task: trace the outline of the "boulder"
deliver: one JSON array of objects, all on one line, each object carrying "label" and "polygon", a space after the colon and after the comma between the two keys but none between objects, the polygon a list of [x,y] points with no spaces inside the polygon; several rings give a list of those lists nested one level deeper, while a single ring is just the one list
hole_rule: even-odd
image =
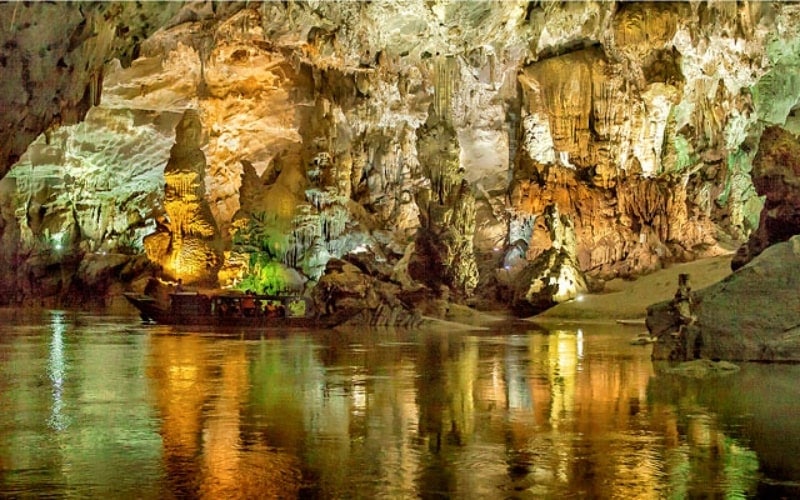
[{"label": "boulder", "polygon": [[[787,241],[769,247],[749,263],[721,281],[694,293],[691,302],[694,321],[682,329],[676,328],[673,300],[648,306],[647,323],[650,334],[658,339],[653,348],[653,359],[701,359],[740,361],[800,361],[800,248],[800,236],[795,236]],[[683,350],[687,356],[675,356]]]},{"label": "boulder", "polygon": [[584,278],[577,265],[565,249],[550,249],[525,268],[518,277],[513,289],[512,310],[516,315],[522,317],[537,314],[559,303],[574,299],[580,294],[586,292],[587,288]]},{"label": "boulder", "polygon": [[399,285],[382,281],[366,273],[357,266],[345,261],[333,258],[328,261],[325,272],[312,293],[320,315],[337,317],[346,324],[378,326],[411,327],[419,325],[422,319],[418,309],[402,293]]},{"label": "boulder", "polygon": [[550,247],[543,251],[534,247],[527,250],[527,256],[538,254],[515,277],[513,266],[507,266],[511,280],[512,298],[512,309],[518,316],[527,316],[536,314],[559,303],[574,299],[589,289],[577,259],[577,242],[573,223],[569,217],[559,214],[558,208],[551,204],[545,211],[539,239],[534,229],[533,242],[538,239],[549,241]]}]

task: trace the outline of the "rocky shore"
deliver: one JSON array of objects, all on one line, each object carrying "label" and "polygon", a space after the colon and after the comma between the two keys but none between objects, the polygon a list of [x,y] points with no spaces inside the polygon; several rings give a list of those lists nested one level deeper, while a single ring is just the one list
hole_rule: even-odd
[{"label": "rocky shore", "polygon": [[800,264],[800,236],[795,236],[785,242],[776,244],[766,249],[749,263],[718,283],[692,293],[691,322],[681,328],[676,323],[676,312],[673,300],[659,302],[648,308],[647,325],[651,335],[660,339],[654,344],[653,359],[703,359],[737,361],[782,362],[800,362],[800,273],[796,272]]}]

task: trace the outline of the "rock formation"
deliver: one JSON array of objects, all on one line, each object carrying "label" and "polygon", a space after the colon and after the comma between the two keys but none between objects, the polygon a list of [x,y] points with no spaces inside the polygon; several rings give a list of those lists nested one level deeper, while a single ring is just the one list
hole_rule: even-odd
[{"label": "rock formation", "polygon": [[[201,148],[206,159],[204,224],[217,223],[219,242],[196,252],[218,256],[223,284],[240,283],[277,265],[284,279],[309,288],[324,276],[328,260],[366,251],[382,260],[407,292],[423,285],[436,296],[446,288],[455,300],[514,303],[528,313],[616,276],[633,276],[672,262],[716,253],[730,241],[742,241],[758,226],[761,203],[749,177],[763,122],[797,130],[800,6],[788,3],[746,2],[645,3],[633,2],[420,2],[301,2],[154,4],[3,4],[0,10],[5,47],[3,107],[2,168],[21,158],[1,188],[3,264],[43,277],[53,273],[30,250],[57,235],[79,251],[142,253],[141,237],[150,232],[171,201],[163,199],[163,169],[177,122],[187,109],[196,110],[208,138]],[[64,18],[64,24],[45,36],[41,18]],[[83,125],[55,127],[81,118],[92,105]],[[271,234],[269,253],[256,237]],[[550,282],[574,284],[568,293]]]},{"label": "rock formation", "polygon": [[691,311],[694,321],[677,328],[673,302],[664,302],[648,307],[647,325],[651,335],[658,338],[653,349],[653,359],[703,359],[737,361],[800,361],[800,295],[796,292],[800,286],[800,274],[795,271],[800,262],[800,236],[794,236],[787,241],[770,246],[746,265],[740,268],[726,279],[692,294]]},{"label": "rock formation", "polygon": [[180,280],[187,284],[216,285],[218,271],[222,262],[222,253],[220,234],[205,197],[205,183],[206,161],[201,148],[202,126],[196,111],[187,109],[176,128],[176,138],[164,171],[165,187],[164,204],[165,216],[157,225],[156,232],[144,237],[144,247],[147,257],[160,268],[167,279]]},{"label": "rock formation", "polygon": [[157,8],[136,2],[93,2],[71,3],[15,2],[0,6],[0,40],[4,48],[0,62],[3,74],[0,85],[0,108],[4,109],[0,131],[0,176],[5,175],[9,166],[17,161],[31,142],[41,133],[61,125],[69,125],[80,121],[89,109],[101,101],[105,63],[116,57],[128,64],[137,57],[140,43],[179,12],[182,5],[176,2],[166,3]]},{"label": "rock formation", "polygon": [[524,259],[517,259],[523,266],[520,272],[514,272],[519,263],[506,264],[508,275],[517,277],[507,283],[514,292],[511,298],[511,307],[520,316],[534,315],[558,303],[577,298],[582,293],[589,290],[578,262],[576,237],[572,222],[568,217],[560,215],[555,205],[550,205],[538,219],[545,224],[536,226],[531,241],[537,242],[545,239],[548,245],[528,247]]},{"label": "rock formation", "polygon": [[418,156],[423,174],[430,182],[429,186],[419,190],[416,202],[419,209],[420,224],[415,243],[415,256],[409,266],[410,276],[438,291],[442,285],[453,290],[462,300],[471,296],[477,284],[478,276],[473,247],[473,240],[475,229],[475,201],[459,157],[460,150],[457,136],[450,117],[454,78],[458,66],[452,58],[443,58],[436,62],[436,79],[432,107],[425,125],[418,129]]},{"label": "rock formation", "polygon": [[800,234],[800,141],[797,136],[779,126],[771,126],[763,132],[753,164],[751,175],[757,193],[765,198],[764,206],[761,212],[758,228],[751,235],[747,243],[740,248],[732,262],[733,270],[737,269],[751,260],[769,246],[779,242],[785,241],[794,235]]},{"label": "rock formation", "polygon": [[409,293],[402,290],[400,286],[389,282],[386,275],[382,275],[380,266],[375,266],[373,259],[354,259],[350,262],[332,259],[327,262],[327,268],[313,294],[320,315],[331,315],[347,318],[346,323],[356,325],[400,327],[417,327],[422,321],[421,311],[432,302],[430,295]]}]

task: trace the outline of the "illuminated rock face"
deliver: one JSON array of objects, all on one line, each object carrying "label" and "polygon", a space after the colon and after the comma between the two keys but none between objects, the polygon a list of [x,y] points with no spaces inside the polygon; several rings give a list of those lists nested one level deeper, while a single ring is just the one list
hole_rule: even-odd
[{"label": "illuminated rock face", "polygon": [[5,175],[9,167],[18,160],[30,143],[40,134],[51,127],[74,124],[82,119],[90,107],[99,103],[103,86],[104,64],[114,56],[128,63],[137,55],[138,41],[143,40],[180,10],[181,3],[171,2],[156,6],[133,2],[104,2],[68,3],[16,2],[0,5],[0,21],[4,27],[0,34],[0,41],[4,48],[0,64],[3,76],[0,80],[0,107],[3,111],[0,124],[0,176]]},{"label": "illuminated rock face", "polygon": [[[163,166],[167,161],[175,125],[180,116],[166,116],[156,124],[148,121],[149,113],[130,109],[92,108],[84,122],[74,126],[60,128],[32,143],[14,170],[0,182],[0,194],[3,223],[0,267],[10,271],[0,282],[0,296],[7,302],[34,302],[59,290],[59,294],[79,303],[83,300],[104,303],[109,285],[120,278],[119,274],[129,261],[134,265],[143,250],[141,237],[153,231],[155,218],[163,213]],[[123,273],[130,278],[135,272],[136,265]]]},{"label": "illuminated rock face", "polygon": [[[76,247],[113,250],[123,234],[133,249],[164,212],[172,225],[183,207],[161,193],[171,174],[162,171],[175,124],[187,109],[194,110],[208,137],[198,146],[206,160],[203,194],[193,190],[204,230],[162,230],[147,242],[148,253],[178,277],[177,262],[209,263],[206,278],[220,268],[225,285],[244,281],[249,254],[236,234],[249,224],[276,234],[270,259],[300,282],[319,279],[328,259],[367,249],[390,266],[406,288],[444,284],[459,296],[545,304],[567,298],[603,278],[647,272],[668,262],[717,253],[717,238],[741,240],[757,226],[760,203],[748,175],[760,132],[758,120],[796,126],[798,41],[799,6],[779,3],[629,3],[413,2],[210,4],[156,6],[130,4],[111,14],[98,6],[64,15],[67,27],[85,22],[99,36],[82,39],[65,62],[80,69],[34,88],[42,99],[66,95],[62,83],[77,97],[37,106],[32,100],[7,103],[24,130],[10,140],[30,143],[30,135],[54,123],[55,110],[77,109],[86,91],[94,104],[91,72],[116,54],[137,52],[129,68],[112,61],[103,68],[102,98],[84,128],[53,130],[50,139],[63,134],[91,141],[114,121],[132,120],[131,132],[147,131],[162,149],[130,162],[129,149],[105,162],[132,170],[146,164],[150,175],[140,177],[135,204],[121,204],[113,215],[108,208],[65,210],[63,183],[29,183],[26,167],[52,171],[56,178],[81,176],[73,164],[103,154],[85,147],[55,153],[41,137],[28,153],[39,160],[21,163],[4,186],[3,221],[4,262],[27,259],[23,252],[5,251],[56,233],[74,235]],[[7,67],[21,70],[24,59],[51,69],[60,65],[31,38],[14,39],[19,45]],[[6,4],[0,10],[9,25],[27,22],[42,12]],[[131,36],[103,38],[109,25],[125,23],[130,10],[153,21],[130,21]],[[550,288],[550,282],[571,283],[569,292]],[[116,186],[117,171],[109,168],[106,184]],[[448,131],[430,121],[432,117],[447,118]],[[124,137],[125,126],[113,126],[114,133]],[[142,41],[158,25],[166,28]],[[35,9],[70,9],[62,5]]]},{"label": "illuminated rock face", "polygon": [[[470,297],[477,285],[478,276],[473,247],[473,240],[475,229],[475,201],[458,157],[458,142],[451,123],[438,112],[433,112],[427,123],[418,130],[419,136],[418,140],[419,158],[424,174],[430,181],[430,188],[419,191],[416,202],[420,210],[420,224],[415,243],[415,257],[409,265],[410,276],[436,290],[443,285],[453,290],[462,298]],[[450,113],[448,108],[444,114]]]},{"label": "illuminated rock face", "polygon": [[176,127],[176,138],[164,171],[165,187],[164,208],[167,216],[157,225],[157,232],[144,238],[144,248],[149,259],[161,267],[165,277],[176,280],[180,279],[186,284],[203,284],[216,285],[217,273],[222,262],[220,234],[205,197],[205,185],[206,159],[200,147],[202,135],[202,126],[196,112],[188,109]]},{"label": "illuminated rock face", "polygon": [[[734,118],[749,114],[749,100],[738,95],[741,87],[749,82],[734,78],[725,81],[690,72],[686,60],[696,57],[696,48],[681,47],[683,38],[692,36],[694,27],[678,21],[691,15],[689,4],[623,4],[609,21],[610,26],[601,45],[556,56],[526,66],[520,76],[523,92],[522,120],[523,140],[511,193],[513,206],[525,217],[541,217],[550,205],[572,220],[575,227],[580,269],[599,277],[630,274],[656,269],[665,262],[690,259],[716,251],[715,223],[736,238],[753,228],[741,208],[747,203],[756,204],[751,188],[736,182],[736,162],[724,163],[725,155],[737,156],[740,144],[724,144],[727,135],[734,134]],[[696,101],[694,86],[715,94],[712,109],[706,109],[707,100]],[[542,238],[532,242],[534,254],[548,249],[552,243]],[[684,143],[704,152],[701,157],[684,150]],[[720,75],[733,69],[722,65],[713,69]],[[735,199],[736,210],[719,201]],[[714,26],[704,26],[702,30],[715,30]]]},{"label": "illuminated rock face", "polygon": [[[501,277],[505,279],[504,285],[513,290],[510,299],[512,309],[521,316],[533,315],[558,303],[578,298],[583,293],[589,290],[581,269],[577,253],[578,248],[574,226],[571,219],[560,214],[557,205],[549,205],[537,219],[530,238],[520,239],[512,252],[507,256]],[[525,240],[531,241],[533,245],[525,247]],[[546,244],[537,246],[538,241]]]}]

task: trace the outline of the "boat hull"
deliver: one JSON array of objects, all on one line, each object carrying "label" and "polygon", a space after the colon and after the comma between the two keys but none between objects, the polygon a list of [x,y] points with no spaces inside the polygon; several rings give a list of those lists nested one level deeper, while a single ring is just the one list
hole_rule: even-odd
[{"label": "boat hull", "polygon": [[[192,326],[266,328],[328,328],[340,323],[343,319],[330,316],[319,317],[291,312],[291,308],[283,307],[281,313],[270,314],[256,309],[251,310],[241,307],[243,301],[247,300],[245,296],[231,295],[214,296],[210,297],[193,293],[185,293],[171,294],[170,304],[166,304],[148,295],[132,293],[124,293],[125,297],[139,312],[144,321],[167,325]],[[266,299],[256,296],[255,300],[281,301],[285,306],[287,298],[270,297]],[[231,304],[231,309],[220,307],[226,304]]]}]

